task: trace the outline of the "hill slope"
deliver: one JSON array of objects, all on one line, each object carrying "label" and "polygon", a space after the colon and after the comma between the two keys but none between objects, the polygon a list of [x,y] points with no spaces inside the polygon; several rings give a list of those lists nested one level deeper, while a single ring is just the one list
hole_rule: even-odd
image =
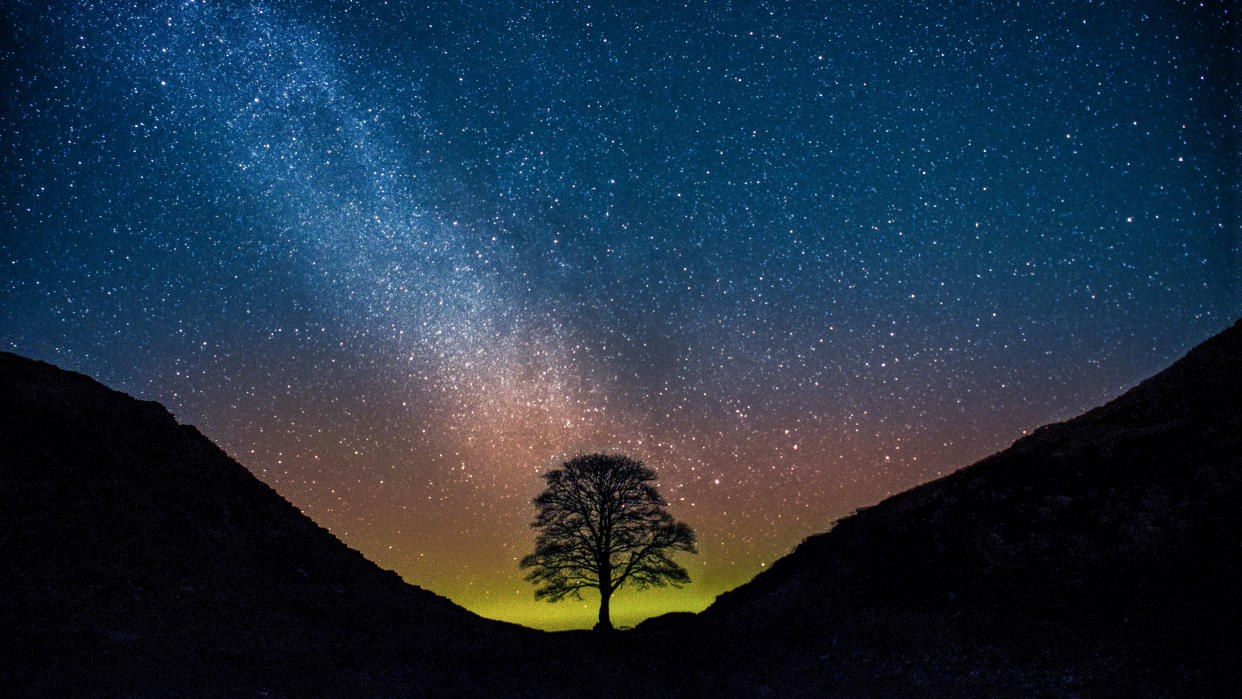
[{"label": "hill slope", "polygon": [[477,689],[504,686],[510,679],[475,653],[482,645],[511,644],[527,630],[487,621],[374,565],[318,526],[191,427],[179,425],[162,406],[113,391],[88,378],[7,353],[0,353],[0,653],[0,684],[36,695],[88,692],[182,693],[191,690],[305,692],[422,690],[462,687],[462,672]]},{"label": "hill slope", "polygon": [[1236,660],[1242,647],[1242,399],[1242,325],[1242,320],[1114,401],[1074,419],[1041,428],[1004,451],[949,476],[907,491],[839,521],[833,530],[810,538],[751,582],[719,597],[698,619],[699,632],[714,637],[753,636],[755,648],[777,648],[763,659],[774,681],[842,688],[843,663],[873,663],[876,674],[908,688],[919,684],[987,692],[1024,686],[1061,691],[1113,691],[1122,686],[1145,692],[1214,691],[1225,676],[1237,680]]},{"label": "hill slope", "polygon": [[1242,321],[1119,398],[1070,421],[1042,428],[997,455],[845,518],[701,613],[658,619],[610,637],[583,632],[547,634],[484,620],[365,561],[157,404],[141,402],[49,365],[0,352],[0,659],[0,686],[20,694],[400,694],[633,696],[638,694],[888,696],[1079,694],[1226,695],[1242,681],[1236,660],[1242,650],[1242,389]]}]

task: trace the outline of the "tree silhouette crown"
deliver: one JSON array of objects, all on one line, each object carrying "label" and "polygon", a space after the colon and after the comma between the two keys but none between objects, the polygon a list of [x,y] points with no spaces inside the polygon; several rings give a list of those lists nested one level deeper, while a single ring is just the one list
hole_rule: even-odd
[{"label": "tree silhouette crown", "polygon": [[694,532],[689,526],[674,519],[665,508],[667,504],[654,487],[655,473],[639,461],[621,455],[589,454],[573,458],[543,476],[548,487],[532,501],[539,510],[531,526],[538,531],[535,552],[521,559],[520,567],[532,569],[526,579],[536,584],[535,597],[553,602],[572,596],[581,600],[581,590],[595,587],[601,594],[600,624],[596,628],[611,628],[607,607],[611,594],[627,583],[641,590],[650,586],[682,585],[690,581],[687,571],[670,557],[676,551],[696,553]]}]

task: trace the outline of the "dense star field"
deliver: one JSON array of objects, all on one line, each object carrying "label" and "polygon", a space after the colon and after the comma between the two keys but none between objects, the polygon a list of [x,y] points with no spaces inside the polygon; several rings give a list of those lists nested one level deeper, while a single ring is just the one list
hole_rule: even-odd
[{"label": "dense star field", "polygon": [[680,557],[694,584],[613,600],[616,624],[675,609],[697,610],[841,515],[992,453],[1038,425],[1074,415],[1150,375],[1234,319],[1242,308],[1238,204],[1239,38],[1230,3],[1149,2],[1003,3],[627,3],[101,2],[4,3],[0,137],[0,348],[59,364],[166,407],[201,430],[307,514],[378,563],[483,615],[548,628],[591,625],[596,602],[537,604],[516,562],[534,548],[530,523],[541,472],[581,449],[618,449],[651,465],[673,513],[699,533],[701,555]]}]

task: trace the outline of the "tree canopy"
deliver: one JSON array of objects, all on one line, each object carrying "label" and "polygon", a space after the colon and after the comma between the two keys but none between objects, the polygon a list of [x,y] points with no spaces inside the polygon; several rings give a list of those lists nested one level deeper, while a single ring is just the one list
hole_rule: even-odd
[{"label": "tree canopy", "polygon": [[526,579],[536,584],[535,598],[555,602],[570,596],[580,599],[582,589],[596,588],[601,598],[597,630],[612,629],[608,603],[613,593],[626,584],[642,589],[651,586],[680,586],[690,581],[687,571],[670,557],[675,551],[697,553],[694,532],[687,524],[677,521],[665,510],[666,502],[654,487],[655,473],[639,461],[620,455],[596,453],[574,457],[544,475],[547,488],[532,501],[539,510],[531,526],[538,531],[535,552],[521,559],[520,567],[532,569]]}]

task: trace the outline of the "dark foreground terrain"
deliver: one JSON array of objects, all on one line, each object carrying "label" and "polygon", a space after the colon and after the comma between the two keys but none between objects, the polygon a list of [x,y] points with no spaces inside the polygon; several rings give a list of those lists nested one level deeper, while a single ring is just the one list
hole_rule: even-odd
[{"label": "dark foreground terrain", "polygon": [[1236,324],[1169,368],[1110,403],[1068,422],[1047,426],[988,459],[843,519],[698,615],[667,615],[617,634],[544,633],[483,619],[372,564],[314,523],[189,426],[179,425],[163,407],[112,391],[86,377],[0,352],[0,687],[16,695],[302,695],[630,696],[638,694],[816,696],[1059,695],[1225,696],[1238,692],[1242,651],[1242,324]]},{"label": "dark foreground terrain", "polygon": [[720,639],[750,639],[751,648],[728,642],[717,645],[739,683],[767,684],[781,694],[812,686],[843,694],[916,693],[1236,696],[1242,686],[1242,426],[1242,320],[1156,376],[1109,403],[1067,422],[1045,426],[1006,450],[951,475],[900,494],[838,522],[831,531],[812,537],[749,583],[724,594],[700,616],[648,621],[650,627]]}]

